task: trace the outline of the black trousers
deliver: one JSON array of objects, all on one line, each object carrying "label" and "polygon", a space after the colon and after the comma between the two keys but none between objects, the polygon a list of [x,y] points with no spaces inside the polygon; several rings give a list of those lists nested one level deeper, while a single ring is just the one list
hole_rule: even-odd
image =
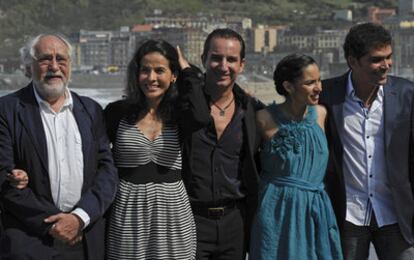
[{"label": "black trousers", "polygon": [[84,248],[83,241],[79,242],[76,244],[72,246],[66,244],[60,241],[55,239],[53,244],[53,248],[57,251],[58,255],[53,257],[54,260],[83,260],[87,259]]},{"label": "black trousers", "polygon": [[195,211],[195,220],[197,232],[197,250],[196,259],[201,260],[244,260],[246,257],[245,228],[245,207],[244,203],[238,203],[236,207],[226,210],[223,216],[217,217],[218,216],[211,217],[204,215],[199,215]]},{"label": "black trousers", "polygon": [[380,260],[410,260],[414,259],[414,248],[407,243],[401,233],[398,224],[387,225],[382,227],[378,227],[374,213],[371,222],[369,226],[358,226],[346,221],[345,222],[341,238],[344,255],[344,260],[368,260],[370,243],[372,242],[375,248],[377,255]]}]

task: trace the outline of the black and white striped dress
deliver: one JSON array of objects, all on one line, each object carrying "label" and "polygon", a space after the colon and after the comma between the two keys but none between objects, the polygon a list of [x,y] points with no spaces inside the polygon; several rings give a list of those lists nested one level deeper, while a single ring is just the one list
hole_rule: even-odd
[{"label": "black and white striped dress", "polygon": [[153,141],[149,140],[134,124],[130,124],[125,120],[121,120],[117,132],[117,136],[114,145],[114,159],[120,174],[120,180],[119,189],[112,208],[107,237],[107,259],[194,259],[196,250],[196,233],[194,220],[186,191],[181,178],[181,154],[177,128],[172,125],[165,125],[160,135]]}]

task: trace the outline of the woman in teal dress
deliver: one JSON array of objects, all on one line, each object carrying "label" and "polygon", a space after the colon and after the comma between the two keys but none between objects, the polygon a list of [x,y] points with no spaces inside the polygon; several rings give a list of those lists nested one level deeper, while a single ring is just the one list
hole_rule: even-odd
[{"label": "woman in teal dress", "polygon": [[319,69],[315,61],[310,56],[294,54],[286,57],[278,64],[274,74],[274,79],[277,92],[285,96],[286,100],[283,104],[273,104],[262,110],[257,112],[257,124],[263,139],[263,144],[261,154],[261,186],[258,209],[252,228],[250,259],[308,260],[313,259],[342,259],[339,233],[331,203],[324,189],[323,183],[328,157],[327,141],[324,132],[324,125],[327,112],[323,106],[318,105],[319,95],[322,89]]}]

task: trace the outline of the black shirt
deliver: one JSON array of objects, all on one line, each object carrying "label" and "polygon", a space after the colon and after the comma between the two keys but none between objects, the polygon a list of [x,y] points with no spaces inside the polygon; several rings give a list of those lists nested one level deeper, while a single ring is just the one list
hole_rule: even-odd
[{"label": "black shirt", "polygon": [[225,129],[219,140],[217,137],[213,118],[211,118],[209,125],[194,133],[192,137],[190,169],[192,173],[190,183],[187,187],[191,201],[204,202],[208,203],[229,200],[234,200],[244,198],[246,194],[242,181],[242,165],[244,136],[242,123],[245,112],[236,101],[236,110],[231,120]]}]

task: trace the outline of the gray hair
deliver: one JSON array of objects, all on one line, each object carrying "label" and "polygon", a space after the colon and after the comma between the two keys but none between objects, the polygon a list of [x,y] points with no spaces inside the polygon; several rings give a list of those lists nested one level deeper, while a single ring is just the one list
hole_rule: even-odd
[{"label": "gray hair", "polygon": [[71,44],[67,38],[60,34],[55,34],[51,33],[53,34],[40,34],[32,38],[19,50],[22,64],[23,64],[26,70],[26,75],[29,75],[27,69],[28,70],[33,61],[36,59],[35,54],[35,47],[38,42],[44,37],[49,36],[53,36],[61,40],[67,47],[68,51],[69,59],[71,59],[73,50],[73,48]]}]

